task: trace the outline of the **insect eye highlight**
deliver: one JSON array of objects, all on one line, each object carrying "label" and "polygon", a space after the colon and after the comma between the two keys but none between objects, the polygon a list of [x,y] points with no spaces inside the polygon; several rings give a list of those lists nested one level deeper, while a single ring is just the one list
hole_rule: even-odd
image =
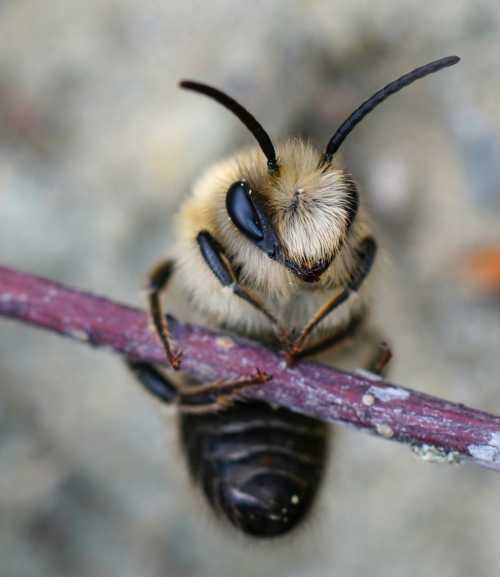
[{"label": "insect eye highlight", "polygon": [[254,241],[261,241],[264,237],[264,232],[261,220],[255,205],[252,199],[252,192],[247,182],[243,181],[237,181],[229,187],[226,197],[226,209],[233,223],[241,232]]}]

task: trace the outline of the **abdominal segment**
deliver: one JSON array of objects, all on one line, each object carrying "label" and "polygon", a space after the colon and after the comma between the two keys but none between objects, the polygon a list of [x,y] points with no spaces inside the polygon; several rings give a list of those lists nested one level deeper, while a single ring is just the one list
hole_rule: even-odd
[{"label": "abdominal segment", "polygon": [[329,429],[325,424],[282,408],[276,409],[259,402],[237,403],[225,411],[194,416],[187,414],[181,415],[181,437],[192,478],[201,488],[211,506],[218,515],[223,515],[234,525],[246,533],[255,537],[272,537],[284,534],[297,526],[309,511],[320,486],[326,462]]}]

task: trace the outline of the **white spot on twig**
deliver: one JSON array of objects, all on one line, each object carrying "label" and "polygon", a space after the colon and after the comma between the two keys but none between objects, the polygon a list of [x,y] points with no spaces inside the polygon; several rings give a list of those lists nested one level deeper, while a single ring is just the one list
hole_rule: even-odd
[{"label": "white spot on twig", "polygon": [[500,463],[500,432],[495,432],[490,435],[489,441],[485,444],[472,444],[467,447],[469,454],[475,459],[489,463]]},{"label": "white spot on twig", "polygon": [[499,451],[498,449],[489,445],[469,445],[467,448],[470,455],[475,458],[479,460],[491,462],[493,463],[497,460]]},{"label": "white spot on twig", "polygon": [[496,433],[492,433],[490,437],[489,444],[490,445],[496,448],[500,451],[500,432],[494,432]]},{"label": "white spot on twig", "polygon": [[411,394],[407,391],[398,387],[385,387],[371,386],[368,390],[366,394],[371,394],[379,400],[385,402],[396,400],[403,400],[407,399]]},{"label": "white spot on twig", "polygon": [[71,330],[66,334],[70,337],[83,342],[88,342],[89,338],[88,334],[84,331],[83,330],[73,329],[75,330]]},{"label": "white spot on twig", "polygon": [[54,297],[58,296],[58,291],[55,287],[50,287],[46,293],[43,298],[43,302],[47,303],[51,303]]},{"label": "white spot on twig", "polygon": [[383,423],[378,423],[375,425],[377,433],[385,438],[389,438],[393,437],[394,433],[393,429],[387,424]]},{"label": "white spot on twig", "polygon": [[215,341],[215,343],[217,347],[225,350],[229,350],[235,346],[235,342],[229,337],[218,337]]},{"label": "white spot on twig", "polygon": [[366,406],[372,406],[375,402],[375,397],[372,395],[367,393],[362,396],[362,403]]}]

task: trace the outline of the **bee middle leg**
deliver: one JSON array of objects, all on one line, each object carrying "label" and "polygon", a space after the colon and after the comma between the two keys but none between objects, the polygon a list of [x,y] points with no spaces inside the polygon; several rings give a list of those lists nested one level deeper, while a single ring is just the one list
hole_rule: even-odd
[{"label": "bee middle leg", "polygon": [[305,357],[318,354],[328,350],[334,349],[340,346],[349,345],[353,340],[364,320],[363,314],[353,318],[349,324],[333,335],[329,335],[320,341],[308,346],[305,346],[299,349],[285,350],[285,356],[288,364],[291,365],[298,360]]},{"label": "bee middle leg", "polygon": [[223,287],[231,287],[234,294],[261,312],[270,322],[274,327],[277,337],[284,346],[288,346],[290,343],[289,333],[276,317],[269,311],[253,292],[240,284],[237,274],[229,258],[224,252],[222,247],[208,231],[202,231],[197,235],[197,240],[201,254],[207,265]]},{"label": "bee middle leg", "polygon": [[304,352],[305,348],[305,344],[309,336],[319,323],[346,301],[347,301],[352,294],[358,292],[361,286],[371,270],[375,257],[377,249],[376,241],[369,236],[362,240],[356,250],[357,258],[356,265],[351,273],[351,277],[345,288],[319,308],[312,318],[305,326],[294,342],[289,346],[285,352],[286,359],[288,364],[293,364],[296,358]]},{"label": "bee middle leg", "polygon": [[[315,352],[317,348],[323,344],[327,345],[321,348],[329,348],[328,344],[331,338],[326,339],[317,345],[306,348],[305,344],[310,334],[324,318],[341,304],[346,301],[350,294],[347,290],[343,290],[342,292],[326,303],[322,306],[305,326],[297,338],[285,351],[285,357],[288,365],[292,365],[298,358],[310,353]],[[335,342],[331,344],[335,344],[345,337],[349,336],[350,332],[346,331],[346,334],[340,333],[334,337]]]}]

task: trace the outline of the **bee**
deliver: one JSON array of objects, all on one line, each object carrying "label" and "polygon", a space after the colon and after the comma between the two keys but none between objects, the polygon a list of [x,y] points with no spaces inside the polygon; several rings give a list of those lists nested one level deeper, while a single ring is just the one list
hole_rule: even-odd
[{"label": "bee", "polygon": [[[153,324],[172,369],[179,369],[183,358],[170,337],[163,305],[164,291],[171,280],[176,281],[187,299],[194,320],[259,340],[283,351],[289,365],[305,355],[329,354],[332,346],[360,334],[367,311],[368,277],[376,258],[377,246],[352,176],[334,161],[335,155],[355,126],[380,103],[416,80],[459,62],[459,57],[451,56],[426,64],[394,80],[361,104],[336,130],[323,152],[301,139],[290,139],[275,147],[266,131],[250,112],[223,91],[195,81],[181,81],[180,86],[213,99],[234,114],[254,136],[258,145],[238,152],[207,170],[177,215],[177,237],[173,259],[163,260],[149,275],[148,303]],[[198,384],[174,373],[172,377],[153,365],[129,359],[128,365],[147,390],[165,403],[177,402],[180,415],[180,437],[191,477],[200,487],[214,511],[246,534],[260,538],[278,537],[298,526],[310,510],[321,483],[327,459],[329,432],[326,424],[283,408],[275,409],[261,402],[239,402],[237,395],[240,387],[268,381],[271,377],[257,369],[240,379]],[[381,374],[391,356],[388,347],[376,347],[369,369]]]}]

